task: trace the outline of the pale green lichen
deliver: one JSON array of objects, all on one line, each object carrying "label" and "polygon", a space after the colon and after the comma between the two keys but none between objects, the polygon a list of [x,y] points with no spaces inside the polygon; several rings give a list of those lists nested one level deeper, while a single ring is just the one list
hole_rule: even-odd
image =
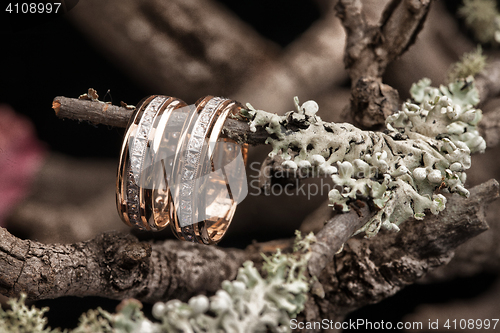
[{"label": "pale green lichen", "polygon": [[[479,101],[478,92],[471,77],[435,89],[430,86],[430,80],[424,79],[413,85],[411,91],[413,101],[404,103],[402,110],[387,119],[387,132],[362,131],[349,124],[325,123],[316,114],[317,104],[309,100],[300,107],[296,98],[296,109],[280,117],[273,115],[272,128],[268,132],[276,135],[267,139],[272,146],[271,157],[277,155],[284,159],[283,166],[293,171],[300,169],[302,173],[308,172],[310,176],[329,176],[337,187],[328,192],[331,205],[337,209],[348,211],[350,202],[359,198],[371,200],[380,211],[358,232],[364,232],[367,237],[374,235],[382,228],[398,230],[401,223],[410,218],[423,219],[426,209],[436,215],[445,208],[446,198],[437,192],[454,192],[468,197],[464,184],[466,177],[465,171],[471,164],[470,152],[482,152],[485,148],[485,142],[478,132],[477,125],[482,116],[481,111],[473,108]],[[268,129],[265,119],[270,119],[267,114],[249,106],[250,111],[259,121],[254,124]],[[297,121],[301,125],[299,129],[289,130]]]},{"label": "pale green lichen", "polygon": [[143,305],[138,300],[132,299],[127,299],[122,301],[118,307],[117,306],[118,312],[115,314],[111,314],[105,311],[101,310],[100,311],[103,317],[109,321],[113,327],[114,331],[112,332],[121,333],[155,333],[160,332],[158,325],[147,319],[141,310]]},{"label": "pale green lichen", "polygon": [[466,25],[471,29],[475,37],[479,42],[483,43],[500,44],[500,14],[497,8],[497,4],[495,0],[463,0],[463,6],[460,7],[458,12],[460,16],[464,17]]},{"label": "pale green lichen", "polygon": [[213,296],[209,298],[201,295],[191,298],[187,304],[174,299],[166,303],[156,303],[153,309],[153,316],[162,321],[161,330],[167,332],[290,332],[289,321],[304,309],[306,294],[310,287],[310,283],[305,273],[310,253],[310,246],[315,240],[314,235],[310,234],[302,240],[298,232],[294,254],[282,254],[279,250],[271,257],[264,256],[263,270],[268,274],[265,278],[261,276],[251,261],[245,262],[234,281],[224,281],[221,289]]},{"label": "pale green lichen", "polygon": [[93,309],[85,313],[80,316],[79,323],[78,327],[73,330],[72,333],[82,333],[105,332],[113,332],[112,324],[109,319],[112,315],[99,308],[95,310]]},{"label": "pale green lichen", "polygon": [[481,46],[479,44],[475,51],[469,53],[465,53],[458,62],[454,63],[450,68],[447,75],[447,79],[449,83],[456,81],[456,80],[465,79],[470,76],[474,76],[483,71],[486,65],[486,56],[483,55]]},{"label": "pale green lichen", "polygon": [[[474,108],[479,102],[479,94],[474,85],[473,78],[469,77],[438,88],[430,87],[430,79],[424,79],[413,85],[410,91],[413,99],[418,105],[410,102],[404,103],[403,110],[387,118],[387,125],[389,129],[394,130],[394,128],[403,129],[433,138],[440,136],[440,139],[448,138],[451,145],[460,145],[464,142],[472,153],[485,151],[485,142],[477,130],[477,125],[482,118],[482,111]],[[469,160],[466,168],[470,168],[470,157],[463,157]]]},{"label": "pale green lichen", "polygon": [[[142,312],[142,304],[138,301],[134,299],[123,300],[117,308],[118,312],[114,314],[110,313],[99,308],[95,310],[90,310],[80,317],[79,324],[75,329],[69,331],[65,330],[62,332],[82,333],[162,333],[160,324],[151,322]],[[37,309],[36,307],[28,308],[25,304],[26,295],[22,293],[19,299],[10,299],[9,302],[11,309],[6,311],[0,309],[0,333],[54,333],[61,332],[58,328],[54,330],[46,328],[47,320],[44,315],[48,308]]]},{"label": "pale green lichen", "polygon": [[0,308],[0,332],[11,333],[31,333],[35,332],[44,333],[54,333],[61,331],[57,329],[53,330],[51,328],[47,328],[47,319],[43,316],[48,310],[48,308],[39,309],[33,306],[30,308],[25,305],[26,294],[21,294],[19,299],[10,299],[8,302],[10,309],[6,310]]},{"label": "pale green lichen", "polygon": [[253,119],[249,123],[250,131],[255,132],[256,130],[256,126],[266,126],[266,131],[270,134],[274,134],[278,136],[278,138],[283,138],[281,128],[281,123],[280,125],[281,118],[274,114],[262,113],[256,112],[256,110],[248,103],[249,110],[247,110],[247,115]]}]

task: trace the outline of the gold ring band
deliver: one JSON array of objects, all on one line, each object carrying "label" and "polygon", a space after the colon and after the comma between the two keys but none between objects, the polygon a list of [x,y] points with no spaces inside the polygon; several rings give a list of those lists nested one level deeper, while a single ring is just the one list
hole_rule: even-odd
[{"label": "gold ring band", "polygon": [[220,137],[225,120],[231,114],[236,114],[243,107],[238,102],[218,97],[208,96],[198,101],[195,106],[189,106],[181,100],[166,96],[153,95],[143,100],[136,109],[129,122],[122,146],[118,171],[116,196],[119,215],[126,224],[141,230],[160,231],[170,223],[174,234],[182,240],[207,244],[216,244],[222,239],[232,219],[237,204],[245,197],[247,192],[245,170],[247,151],[247,144],[242,146],[230,139]]},{"label": "gold ring band", "polygon": [[[116,199],[118,212],[123,221],[128,225],[143,230],[149,230],[158,231],[167,226],[169,221],[167,209],[155,213],[153,204],[154,196],[151,181],[148,177],[149,172],[144,172],[145,168],[151,166],[154,162],[150,160],[154,156],[150,148],[153,144],[157,127],[161,119],[169,116],[172,110],[187,105],[180,100],[166,96],[153,95],[145,99],[139,104],[131,118],[126,131],[121,150],[117,181]],[[165,202],[165,207],[169,206]]]},{"label": "gold ring band", "polygon": [[[174,201],[171,204],[170,215],[172,230],[179,239],[206,244],[215,244],[222,239],[232,219],[238,200],[234,195],[234,189],[243,184],[229,184],[227,177],[227,169],[228,162],[233,161],[238,154],[242,154],[242,161],[246,161],[246,148],[239,150],[240,146],[233,140],[220,138],[223,125],[228,115],[237,113],[243,106],[237,102],[217,97],[208,96],[197,102],[195,115],[197,115],[190,128],[180,149],[181,155],[175,160],[177,161],[173,174],[177,176],[175,191],[172,187]],[[242,170],[231,170],[238,173]],[[235,165],[241,169],[241,165]]]}]

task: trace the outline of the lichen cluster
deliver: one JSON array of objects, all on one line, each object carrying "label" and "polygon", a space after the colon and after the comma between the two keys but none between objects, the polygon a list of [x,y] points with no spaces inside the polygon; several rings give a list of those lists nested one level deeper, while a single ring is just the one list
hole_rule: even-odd
[{"label": "lichen cluster", "polygon": [[302,174],[331,177],[336,187],[329,192],[330,203],[335,209],[348,211],[350,202],[358,198],[370,200],[379,211],[357,232],[364,232],[367,238],[377,234],[381,227],[398,231],[401,223],[410,218],[423,219],[427,209],[436,215],[445,208],[446,198],[439,192],[454,192],[464,196],[469,194],[464,185],[466,175],[464,171],[471,166],[470,152],[482,152],[485,148],[485,142],[475,127],[482,117],[481,111],[473,108],[479,101],[472,77],[437,88],[430,87],[430,80],[424,79],[412,86],[411,92],[413,100],[405,103],[400,111],[387,119],[387,130],[383,132],[362,131],[349,124],[324,122],[315,114],[319,107],[315,102],[309,101],[301,105],[295,99],[296,109],[282,116],[270,115],[248,105],[247,115],[252,119],[250,127],[263,126],[271,135],[266,141],[272,145],[271,157],[278,155],[285,160],[282,165],[292,171],[300,170]]},{"label": "lichen cluster", "polygon": [[453,64],[450,68],[447,75],[447,79],[450,84],[456,80],[465,79],[470,76],[474,76],[478,74],[484,70],[486,66],[486,56],[482,53],[482,48],[479,44],[476,49],[472,52],[466,53],[461,57],[459,61]]},{"label": "lichen cluster", "polygon": [[47,320],[44,316],[48,309],[46,308],[39,309],[33,306],[30,308],[25,305],[26,295],[22,294],[18,299],[10,299],[8,303],[11,309],[5,310],[0,307],[0,332],[11,333],[29,333],[33,332],[42,333],[53,333],[60,332],[60,330],[53,330],[47,327]]},{"label": "lichen cluster", "polygon": [[251,261],[245,262],[239,270],[237,277],[234,281],[223,281],[221,290],[217,291],[215,295],[209,298],[202,295],[191,298],[188,303],[183,303],[177,300],[173,300],[166,303],[156,303],[153,309],[153,315],[161,321],[161,330],[167,332],[290,332],[289,320],[294,317],[303,310],[310,284],[305,274],[307,262],[310,256],[310,245],[315,241],[315,237],[311,234],[302,239],[298,233],[293,254],[282,254],[279,250],[269,258],[263,255],[264,261],[263,270],[268,274],[265,278],[261,276]]},{"label": "lichen cluster", "polygon": [[80,317],[79,324],[71,333],[126,333],[162,333],[157,324],[156,324],[147,319],[142,310],[142,303],[134,299],[124,299],[117,307],[117,312],[113,314],[99,308],[90,310]]},{"label": "lichen cluster", "polygon": [[500,14],[497,8],[497,4],[495,0],[464,0],[463,3],[458,12],[465,20],[466,25],[471,29],[474,34],[474,37],[481,43],[500,44]]}]

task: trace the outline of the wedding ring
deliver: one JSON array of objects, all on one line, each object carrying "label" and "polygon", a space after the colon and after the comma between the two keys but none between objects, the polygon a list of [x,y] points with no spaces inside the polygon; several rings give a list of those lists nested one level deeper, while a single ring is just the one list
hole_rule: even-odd
[{"label": "wedding ring", "polygon": [[127,225],[143,230],[159,231],[167,226],[170,220],[168,209],[169,195],[168,187],[160,189],[165,200],[162,206],[161,201],[155,202],[156,194],[154,180],[154,170],[156,154],[151,147],[159,146],[158,140],[162,140],[156,133],[159,126],[168,121],[173,110],[186,106],[184,102],[173,97],[153,95],[141,101],[132,116],[126,131],[121,150],[117,179],[116,198],[118,212],[121,218]]},{"label": "wedding ring", "polygon": [[121,219],[130,226],[143,230],[160,231],[170,223],[174,234],[182,240],[207,244],[216,244],[222,239],[233,217],[237,204],[242,201],[248,192],[245,171],[247,144],[241,145],[233,140],[221,137],[222,128],[227,117],[232,114],[237,114],[242,107],[238,102],[218,97],[208,96],[189,106],[181,100],[166,96],[153,95],[141,101],[132,116],[126,131],[121,151],[118,171],[116,192],[117,208]]},{"label": "wedding ring", "polygon": [[176,157],[172,167],[172,179],[170,183],[170,189],[172,193],[170,205],[170,217],[172,230],[179,239],[206,244],[215,244],[222,239],[233,217],[236,206],[247,194],[245,168],[247,145],[242,146],[230,139],[220,137],[223,125],[227,117],[231,114],[236,114],[243,107],[238,102],[218,97],[208,96],[198,101],[186,124],[183,134],[178,144]]}]

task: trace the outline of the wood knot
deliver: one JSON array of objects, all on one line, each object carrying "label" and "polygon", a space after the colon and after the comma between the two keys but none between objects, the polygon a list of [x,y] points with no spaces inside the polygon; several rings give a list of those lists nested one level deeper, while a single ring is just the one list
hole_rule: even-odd
[{"label": "wood knot", "polygon": [[125,268],[130,268],[135,266],[143,262],[151,256],[152,249],[151,244],[147,243],[141,243],[135,242],[133,243],[129,243],[121,247],[117,253],[116,262],[120,267]]}]

